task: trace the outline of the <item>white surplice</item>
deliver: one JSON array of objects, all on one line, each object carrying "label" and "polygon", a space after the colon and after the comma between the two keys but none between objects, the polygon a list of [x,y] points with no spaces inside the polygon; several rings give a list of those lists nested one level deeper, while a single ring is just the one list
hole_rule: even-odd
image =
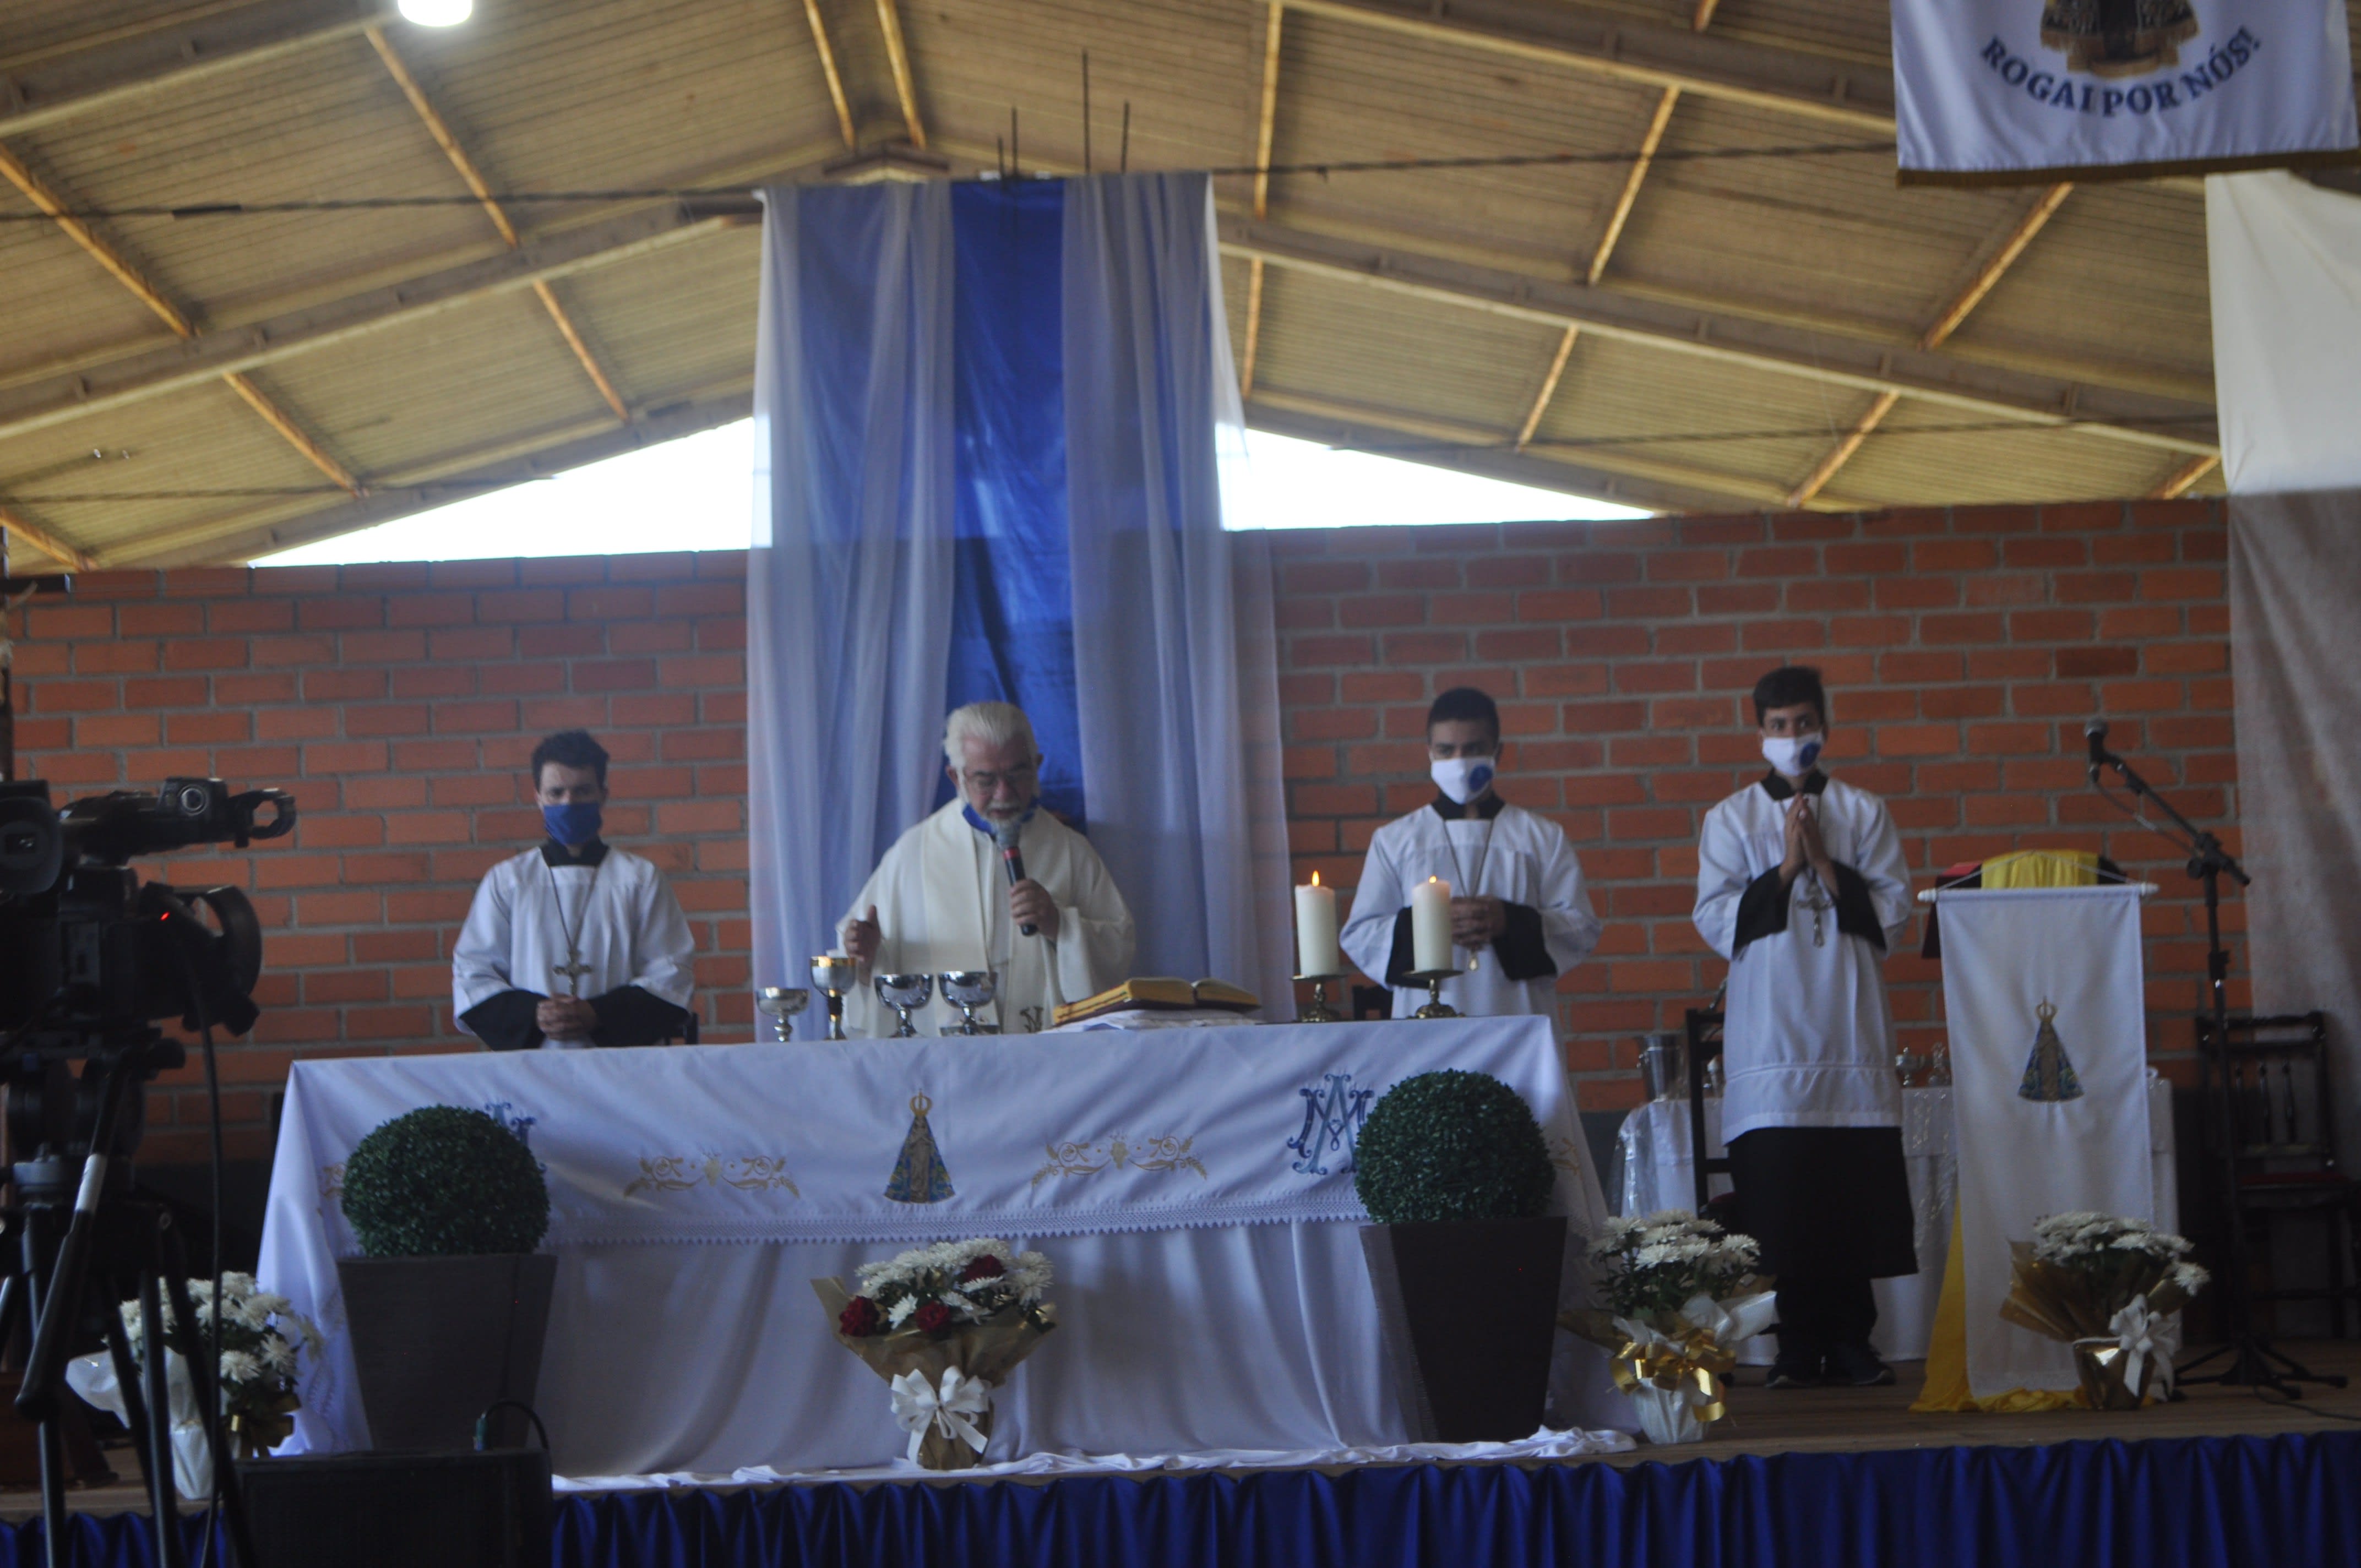
[{"label": "white surplice", "polygon": [[[906,833],[888,850],[840,923],[840,928],[875,907],[883,937],[878,954],[847,1003],[847,1032],[874,1037],[893,1034],[896,1017],[873,993],[875,975],[991,969],[1001,975],[996,1008],[979,1014],[1012,1032],[1049,1029],[1055,1005],[1086,998],[1127,980],[1136,947],[1135,924],[1121,894],[1088,840],[1046,811],[1036,811],[1021,828],[1019,847],[1027,876],[1047,890],[1060,912],[1059,937],[1022,936],[1009,917],[1009,882],[997,844],[970,823],[956,798]],[[923,1034],[935,1035],[960,1019],[959,1010],[937,995],[913,1020]]]},{"label": "white surplice", "polygon": [[[1373,836],[1341,942],[1347,955],[1365,974],[1381,981],[1386,977],[1398,917],[1415,886],[1434,876],[1450,884],[1455,896],[1490,895],[1539,911],[1545,946],[1558,973],[1521,981],[1508,979],[1498,954],[1487,948],[1477,968],[1444,983],[1442,999],[1466,1015],[1551,1014],[1557,979],[1595,948],[1600,931],[1575,851],[1558,825],[1505,802],[1495,818],[1444,819],[1431,805],[1383,827]],[[1407,1017],[1428,1000],[1425,991],[1403,987],[1394,992],[1393,1016]],[[1455,948],[1455,959],[1465,964],[1467,954]]]},{"label": "white surplice", "polygon": [[[643,858],[609,845],[600,865],[548,865],[539,847],[501,861],[483,877],[453,953],[455,1018],[505,992],[520,990],[544,996],[577,995],[588,1000],[631,984],[676,1006],[686,1007],[693,989],[694,938],[680,905],[658,868]],[[569,928],[585,969],[577,986],[557,970],[568,963]],[[548,1039],[544,1048],[580,1048],[590,1041]]]},{"label": "white surplice", "polygon": [[[1898,1125],[1902,1115],[1890,1014],[1881,968],[1884,953],[1867,938],[1837,931],[1836,889],[1822,889],[1808,869],[1789,885],[1786,929],[1756,938],[1734,953],[1740,902],[1749,884],[1784,861],[1784,821],[1789,804],[1757,783],[1710,809],[1701,833],[1695,925],[1714,950],[1731,959],[1726,1001],[1723,1135],[1727,1142],[1761,1127],[1869,1127]],[[1898,833],[1882,799],[1831,778],[1815,804],[1829,858],[1861,873],[1890,952],[1902,938],[1912,908],[1907,869]]]}]

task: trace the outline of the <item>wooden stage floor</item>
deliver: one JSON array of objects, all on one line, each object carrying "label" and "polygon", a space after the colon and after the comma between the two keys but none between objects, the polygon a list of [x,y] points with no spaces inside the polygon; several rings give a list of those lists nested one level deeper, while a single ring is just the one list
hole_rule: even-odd
[{"label": "wooden stage floor", "polygon": [[[2344,1375],[2353,1381],[2344,1390],[2311,1386],[2299,1402],[2267,1401],[2246,1387],[2198,1387],[2181,1399],[2137,1412],[2107,1413],[2075,1410],[2027,1415],[1912,1414],[1907,1408],[1918,1390],[1922,1368],[1916,1363],[1898,1363],[1896,1387],[1867,1389],[1769,1390],[1762,1386],[1764,1368],[1742,1367],[1730,1398],[1730,1416],[1700,1442],[1669,1449],[1642,1444],[1633,1452],[1567,1462],[1635,1464],[1799,1452],[1857,1452],[1964,1446],[2026,1446],[2089,1439],[2261,1435],[2344,1427],[2338,1415],[2361,1422],[2361,1341],[2289,1341],[2281,1348],[2314,1373]],[[97,1514],[146,1510],[133,1454],[126,1446],[107,1450],[109,1462],[124,1475],[116,1484],[70,1492],[73,1511]],[[0,1523],[38,1517],[38,1492],[26,1487],[0,1487]],[[1009,1477],[1039,1485],[1049,1477]]]}]

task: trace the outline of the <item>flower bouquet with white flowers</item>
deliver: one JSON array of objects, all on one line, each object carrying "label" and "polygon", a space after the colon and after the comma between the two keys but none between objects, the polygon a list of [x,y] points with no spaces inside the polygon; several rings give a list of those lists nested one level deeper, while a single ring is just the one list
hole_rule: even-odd
[{"label": "flower bouquet with white flowers", "polygon": [[920,1247],[858,1267],[859,1294],[849,1294],[838,1277],[813,1280],[814,1288],[833,1319],[837,1338],[891,1385],[893,1415],[908,1435],[906,1458],[932,1469],[962,1469],[979,1463],[990,1435],[992,1393],[1055,1326],[1054,1308],[1044,1298],[1054,1278],[1050,1264],[1040,1252],[1015,1253],[1004,1240],[979,1238]]},{"label": "flower bouquet with white flowers", "polygon": [[[219,1331],[218,1398],[236,1458],[247,1459],[268,1453],[291,1434],[297,1408],[297,1356],[319,1344],[319,1332],[282,1295],[260,1290],[250,1274],[224,1274]],[[168,1299],[161,1306],[170,1399],[170,1426],[177,1489],[185,1497],[203,1497],[212,1491],[211,1456],[187,1360],[214,1340],[215,1312],[210,1279],[188,1282],[195,1329],[177,1321]],[[123,1418],[126,1412],[110,1354],[80,1357],[68,1365],[68,1386],[91,1403]],[[123,1301],[119,1310],[135,1365],[145,1354],[147,1326],[138,1300]]]},{"label": "flower bouquet with white flowers", "polygon": [[2173,1375],[2169,1357],[2156,1341],[2164,1319],[2184,1307],[2211,1279],[2206,1270],[2186,1259],[2192,1247],[2184,1237],[2159,1231],[2149,1221],[2075,1211],[2039,1219],[2031,1242],[2011,1242],[2014,1280],[2000,1311],[2003,1320],[2072,1346],[2085,1397],[2095,1409],[2138,1409],[2147,1398],[2169,1393]]},{"label": "flower bouquet with white flowers", "polygon": [[1717,1380],[1734,1368],[1736,1345],[1769,1326],[1775,1299],[1760,1277],[1757,1242],[1686,1211],[1666,1211],[1639,1218],[1615,1218],[1589,1248],[1598,1290],[1609,1307],[1561,1313],[1561,1325],[1609,1351],[1617,1385],[1632,1398],[1646,1434],[1658,1443],[1695,1441],[1726,1412]]}]

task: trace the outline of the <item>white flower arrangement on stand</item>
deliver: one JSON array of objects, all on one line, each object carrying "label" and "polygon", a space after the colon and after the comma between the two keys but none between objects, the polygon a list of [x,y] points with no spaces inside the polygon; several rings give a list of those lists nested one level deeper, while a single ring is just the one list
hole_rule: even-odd
[{"label": "white flower arrangement on stand", "polygon": [[[299,1354],[318,1345],[320,1332],[283,1296],[260,1290],[252,1276],[235,1272],[223,1275],[217,1391],[225,1431],[237,1458],[257,1458],[288,1438],[300,1400],[296,1392]],[[162,1303],[176,1489],[182,1497],[203,1498],[213,1490],[212,1457],[185,1356],[213,1341],[214,1330],[214,1286],[208,1278],[187,1283],[196,1326],[193,1336],[176,1321],[169,1299]],[[66,1380],[74,1392],[92,1404],[127,1420],[126,1408],[109,1354],[78,1357],[68,1365]],[[131,1299],[118,1307],[135,1366],[145,1354],[146,1326],[140,1302]]]},{"label": "white flower arrangement on stand", "polygon": [[1687,1211],[1673,1210],[1637,1218],[1615,1218],[1588,1249],[1608,1309],[1564,1312],[1562,1325],[1609,1351],[1615,1382],[1632,1400],[1647,1437],[1658,1443],[1694,1442],[1726,1413],[1718,1380],[1734,1368],[1736,1345],[1767,1328],[1775,1311],[1774,1296],[1760,1278],[1758,1244]]},{"label": "white flower arrangement on stand", "polygon": [[2211,1281],[2207,1270],[2187,1259],[2192,1245],[2180,1235],[2160,1231],[2148,1221],[2090,1212],[2070,1212],[2038,1219],[2032,1242],[2011,1242],[2014,1273],[2009,1295],[1999,1310],[2003,1320],[2072,1346],[2085,1398],[2096,1409],[2134,1409],[2170,1390],[2173,1368],[2157,1338],[2169,1316],[2180,1310]]}]

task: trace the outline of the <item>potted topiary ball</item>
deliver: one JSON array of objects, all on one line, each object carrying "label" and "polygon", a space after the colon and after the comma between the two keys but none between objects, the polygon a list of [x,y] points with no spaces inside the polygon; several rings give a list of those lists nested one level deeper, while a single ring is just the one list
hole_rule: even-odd
[{"label": "potted topiary ball", "polygon": [[1377,1102],[1359,1135],[1354,1157],[1356,1190],[1375,1223],[1363,1229],[1364,1246],[1391,1351],[1416,1372],[1406,1393],[1423,1440],[1446,1442],[1513,1441],[1530,1436],[1543,1424],[1566,1230],[1565,1217],[1545,1215],[1556,1177],[1542,1133],[1523,1098],[1501,1080],[1481,1073],[1445,1069],[1407,1078]]},{"label": "potted topiary ball", "polygon": [[[541,1168],[522,1138],[481,1111],[434,1105],[382,1124],[359,1142],[346,1165],[341,1202],[362,1255],[338,1260],[338,1269],[365,1417],[377,1450],[454,1450],[471,1447],[477,1420],[498,1399],[532,1402],[536,1387],[557,1259],[534,1251],[548,1229],[549,1197]],[[522,1443],[522,1413],[505,1409],[494,1415],[493,1441],[503,1446]]]}]

